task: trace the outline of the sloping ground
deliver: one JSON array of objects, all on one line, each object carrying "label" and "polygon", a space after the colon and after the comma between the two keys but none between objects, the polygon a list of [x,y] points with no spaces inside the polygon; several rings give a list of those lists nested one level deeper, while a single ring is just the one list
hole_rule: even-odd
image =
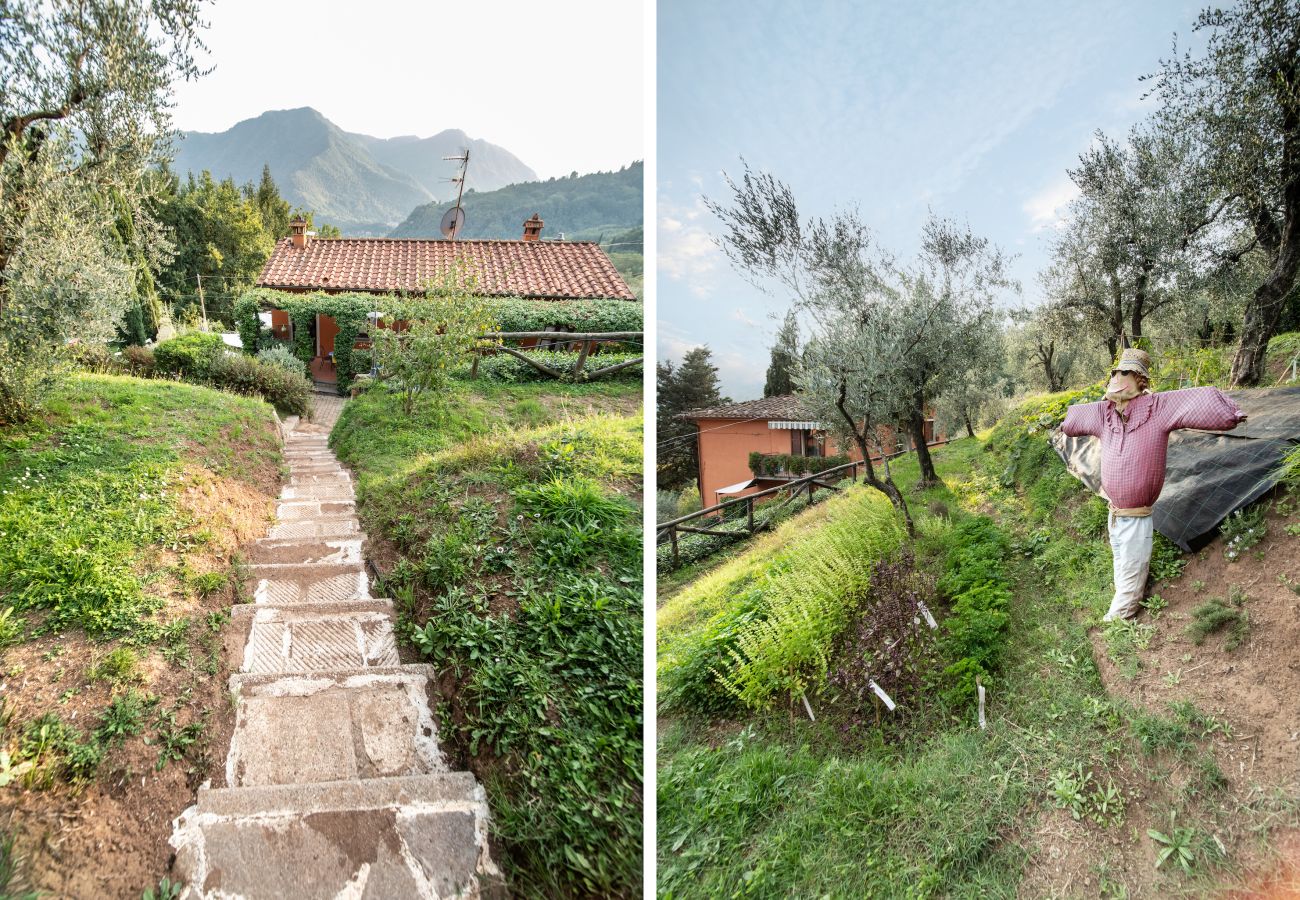
[{"label": "sloping ground", "polygon": [[507,386],[452,381],[437,399],[422,396],[411,416],[402,411],[399,398],[375,386],[348,404],[332,438],[333,447],[357,475],[358,514],[371,540],[366,551],[381,575],[382,590],[394,599],[403,655],[434,667],[436,727],[450,766],[471,770],[487,790],[494,860],[503,868],[511,893],[521,896],[638,896],[641,891],[641,480],[643,468],[639,384],[526,384]]},{"label": "sloping ground", "polygon": [[189,385],[106,376],[74,377],[50,404],[48,416],[30,425],[0,432],[0,819],[19,864],[11,877],[0,864],[0,894],[21,896],[27,888],[55,897],[137,897],[168,870],[170,820],[192,801],[196,786],[219,771],[233,722],[225,691],[228,623],[243,570],[238,548],[265,532],[280,479],[279,440],[271,408],[264,403]]},{"label": "sloping ground", "polygon": [[175,869],[190,896],[416,897],[489,896],[498,879],[486,849],[484,793],[469,773],[450,771],[440,751],[426,690],[432,667],[399,664],[392,628],[392,602],[372,597],[360,554],[366,538],[357,525],[351,477],[325,446],[329,428],[303,424],[286,437],[285,447],[290,473],[270,535],[252,545],[250,578],[255,600],[235,612],[248,633],[237,675],[230,680],[237,713],[223,784],[200,788],[197,802],[179,817],[171,841],[177,852]]},{"label": "sloping ground", "polygon": [[[1214,594],[1231,602],[1230,582],[1212,581],[1216,543],[1178,579],[1182,556],[1169,544],[1158,547],[1154,566],[1167,607],[1131,626],[1098,627],[1111,591],[1104,509],[1067,473],[1043,437],[1017,427],[1000,431],[985,444],[964,439],[935,454],[946,488],[908,495],[918,524],[917,568],[937,572],[971,514],[991,515],[1011,542],[1005,569],[1011,584],[1007,649],[988,687],[987,730],[979,727],[974,703],[949,703],[922,690],[899,704],[902,715],[859,713],[834,681],[807,694],[818,719],[810,722],[797,698],[758,712],[661,708],[659,763],[659,889],[675,897],[716,896],[742,891],[807,896],[893,896],[903,884],[915,896],[1198,896],[1241,886],[1279,891],[1295,871],[1278,862],[1300,820],[1300,794],[1285,705],[1294,700],[1295,608],[1278,576],[1292,577],[1294,502],[1253,557],[1225,569],[1245,587],[1250,627],[1238,648],[1226,652],[1222,632],[1196,647],[1184,634],[1193,608]],[[708,626],[712,610],[686,611],[671,597],[660,610],[661,667]],[[719,568],[748,567],[760,582],[769,566],[802,566],[766,537],[751,552]],[[895,477],[909,485],[917,476],[913,464],[896,466]],[[953,612],[941,600],[933,606],[943,630]],[[749,587],[726,602],[743,610]],[[789,523],[791,544],[798,539],[802,516]],[[817,529],[816,510],[805,514],[808,531]]]}]

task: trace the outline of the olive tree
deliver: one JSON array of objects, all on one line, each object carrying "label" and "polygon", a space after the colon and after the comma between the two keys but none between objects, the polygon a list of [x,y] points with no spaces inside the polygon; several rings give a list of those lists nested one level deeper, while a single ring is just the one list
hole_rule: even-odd
[{"label": "olive tree", "polygon": [[[1163,101],[1160,114],[1170,129],[1195,138],[1215,194],[1215,203],[1237,228],[1226,232],[1224,254],[1242,254],[1257,249],[1266,257],[1265,273],[1251,291],[1242,320],[1240,345],[1232,364],[1231,383],[1243,386],[1258,384],[1263,375],[1267,344],[1278,328],[1287,299],[1300,277],[1300,3],[1295,0],[1243,0],[1229,9],[1206,8],[1196,19],[1195,30],[1207,34],[1203,53],[1174,53],[1153,76],[1155,94]],[[1237,237],[1243,232],[1247,238],[1244,246]]]},{"label": "olive tree", "polygon": [[1008,285],[1002,254],[968,230],[932,216],[924,231],[922,252],[911,266],[900,266],[893,255],[877,246],[855,210],[802,221],[791,189],[770,175],[746,170],[740,182],[727,179],[732,195],[728,203],[704,201],[726,228],[718,243],[735,266],[762,288],[775,281],[790,292],[813,329],[795,382],[807,402],[842,438],[855,444],[864,458],[865,482],[888,496],[912,530],[910,510],[886,467],[879,473],[870,458],[893,450],[882,445],[881,432],[911,433],[921,461],[923,482],[938,481],[922,434],[926,407],[965,370],[965,342],[993,321],[993,293]]},{"label": "olive tree", "polygon": [[0,0],[0,422],[29,415],[41,384],[47,384],[60,350],[70,339],[101,340],[109,337],[126,309],[135,304],[139,263],[155,268],[167,253],[167,242],[146,209],[150,181],[146,173],[165,158],[171,132],[169,101],[172,82],[202,75],[193,57],[200,44],[200,0],[50,0],[43,2]]}]

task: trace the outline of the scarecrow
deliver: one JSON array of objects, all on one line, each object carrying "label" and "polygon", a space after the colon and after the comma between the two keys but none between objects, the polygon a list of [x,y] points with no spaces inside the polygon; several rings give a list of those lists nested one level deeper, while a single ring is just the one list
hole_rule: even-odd
[{"label": "scarecrow", "polygon": [[1109,502],[1109,537],[1113,555],[1115,594],[1103,621],[1132,617],[1137,611],[1144,592],[1152,552],[1153,532],[1151,512],[1164,484],[1169,433],[1178,429],[1230,430],[1246,418],[1232,400],[1216,388],[1204,387],[1154,393],[1149,390],[1150,356],[1140,349],[1124,349],[1110,376],[1104,400],[1070,406],[1060,431],[1069,437],[1094,436],[1101,440],[1101,475],[1103,495]]}]

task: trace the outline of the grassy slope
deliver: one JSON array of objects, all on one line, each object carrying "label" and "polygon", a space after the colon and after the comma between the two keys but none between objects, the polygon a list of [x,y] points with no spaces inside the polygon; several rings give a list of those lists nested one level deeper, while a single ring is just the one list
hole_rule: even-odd
[{"label": "grassy slope", "polygon": [[[84,375],[70,379],[37,422],[0,432],[0,643],[9,691],[0,712],[0,746],[20,776],[0,793],[22,848],[40,842],[25,867],[39,888],[62,895],[137,893],[165,870],[167,821],[193,800],[192,786],[222,754],[210,745],[223,717],[220,633],[238,581],[237,546],[263,532],[279,477],[278,437],[269,405],[189,385],[121,377]],[[102,823],[66,837],[59,857],[46,853],[47,822],[72,813],[100,823],[121,817],[129,824],[111,829],[113,840],[105,842]],[[121,791],[122,780],[132,780],[139,789]]]},{"label": "grassy slope", "polygon": [[487,788],[499,858],[516,894],[535,896],[639,894],[641,813],[641,569],[640,512],[642,449],[639,383],[498,385],[452,382],[440,407],[424,399],[412,418],[402,414],[397,398],[374,389],[348,404],[332,439],[341,457],[357,471],[359,509],[388,592],[399,602],[401,635],[440,670],[438,714],[444,746],[477,773]]},{"label": "grassy slope", "polygon": [[[1268,815],[1295,818],[1295,807],[1263,801],[1249,810],[1222,801],[1212,739],[1217,723],[1187,707],[1161,714],[1133,709],[1106,695],[1087,634],[1109,601],[1109,554],[1092,501],[1039,440],[1007,470],[1008,457],[966,439],[940,450],[935,460],[948,487],[927,492],[911,502],[922,538],[917,547],[921,567],[936,567],[951,529],[924,509],[940,500],[960,519],[972,511],[989,512],[1016,537],[1010,647],[990,700],[990,728],[981,733],[970,710],[955,710],[956,718],[933,717],[894,743],[842,739],[833,695],[814,698],[820,720],[776,714],[704,720],[686,715],[661,720],[659,756],[659,886],[665,896],[712,896],[741,892],[844,896],[1012,896],[1058,889],[1066,877],[1032,862],[1043,829],[1083,828],[1079,840],[1092,842],[1088,894],[1121,897],[1126,890],[1180,893],[1226,877],[1213,837],[1218,835],[1233,852],[1247,844],[1246,831]],[[1159,846],[1144,833],[1149,826],[1168,834],[1170,812],[1194,857],[1192,880],[1154,863]],[[660,612],[661,665],[708,617],[684,612],[670,598]],[[781,543],[770,539],[725,568],[761,567]],[[898,465],[894,476],[904,483],[915,481],[915,465]],[[793,530],[824,512],[817,508],[786,526]],[[1079,809],[1084,825],[1077,825],[1060,804]],[[1118,653],[1130,652],[1128,635],[1117,635]],[[1098,799],[1113,784],[1120,800]],[[1077,789],[1079,767],[1092,781]]]}]

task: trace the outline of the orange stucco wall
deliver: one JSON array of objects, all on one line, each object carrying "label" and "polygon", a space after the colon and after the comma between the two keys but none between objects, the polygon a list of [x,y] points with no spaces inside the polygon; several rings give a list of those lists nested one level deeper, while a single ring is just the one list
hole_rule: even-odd
[{"label": "orange stucco wall", "polygon": [[[717,490],[753,477],[749,467],[749,455],[752,451],[767,454],[787,454],[791,452],[791,434],[789,430],[769,428],[767,420],[746,422],[723,419],[695,419],[700,430],[699,441],[701,496],[704,506],[713,505],[728,497],[719,498],[716,494]],[[828,437],[824,453],[829,456],[840,452]],[[861,459],[855,447],[848,455],[853,459]],[[730,496],[743,496],[753,490]]]},{"label": "orange stucco wall", "polygon": [[[736,494],[719,497],[715,492],[720,489],[750,479],[753,475],[749,467],[749,455],[752,451],[767,454],[787,454],[791,452],[791,434],[790,430],[769,428],[767,420],[743,422],[726,419],[696,419],[700,431],[698,437],[701,501],[706,507],[725,500],[759,491],[757,486]],[[927,444],[945,441],[945,435],[934,436],[931,424],[926,423]],[[827,436],[824,454],[829,457],[840,453],[833,439]],[[843,452],[851,460],[859,460],[863,457],[855,445]],[[883,428],[881,436],[882,442],[890,446],[894,440],[891,429]]]},{"label": "orange stucco wall", "polygon": [[290,319],[287,311],[278,309],[271,310],[271,326],[273,335],[278,339],[287,342],[290,340]]},{"label": "orange stucco wall", "polygon": [[335,319],[328,315],[318,314],[317,320],[319,356],[326,357],[334,350],[335,339],[340,329]]}]

